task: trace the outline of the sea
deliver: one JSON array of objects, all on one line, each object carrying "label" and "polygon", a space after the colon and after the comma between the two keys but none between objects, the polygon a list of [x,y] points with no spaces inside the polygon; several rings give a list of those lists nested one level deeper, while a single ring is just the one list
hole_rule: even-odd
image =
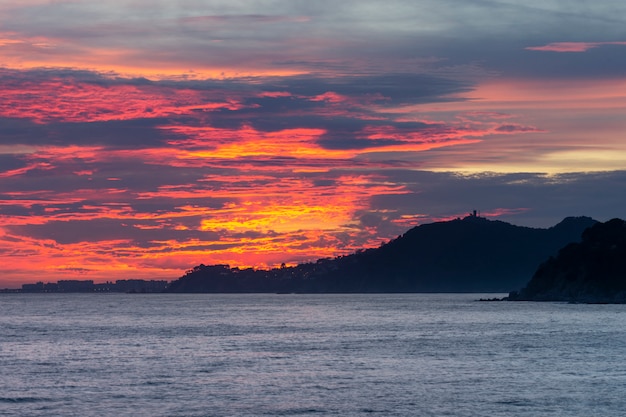
[{"label": "sea", "polygon": [[626,416],[626,305],[598,305],[520,302],[481,302],[476,300],[502,295],[484,294],[342,294],[309,295],[293,294],[0,294],[0,416],[333,416],[568,416]]}]

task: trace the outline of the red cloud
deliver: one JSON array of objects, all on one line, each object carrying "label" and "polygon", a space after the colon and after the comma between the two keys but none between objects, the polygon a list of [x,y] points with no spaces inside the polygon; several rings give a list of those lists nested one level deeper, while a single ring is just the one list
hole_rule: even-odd
[{"label": "red cloud", "polygon": [[70,77],[50,77],[39,79],[24,77],[20,78],[20,72],[0,69],[0,75],[13,80],[4,83],[0,93],[0,117],[29,118],[44,123],[56,120],[71,122],[89,122],[119,120],[129,120],[141,118],[155,118],[214,111],[224,109],[232,111],[243,108],[234,92],[227,96],[222,92],[168,87],[152,84],[141,85],[119,84],[104,85],[86,82]]}]

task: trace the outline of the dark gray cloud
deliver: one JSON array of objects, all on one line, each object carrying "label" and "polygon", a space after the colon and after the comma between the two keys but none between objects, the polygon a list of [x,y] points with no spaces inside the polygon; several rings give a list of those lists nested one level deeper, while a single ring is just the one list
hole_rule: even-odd
[{"label": "dark gray cloud", "polygon": [[378,211],[397,211],[390,219],[399,218],[402,214],[421,213],[430,218],[429,214],[436,213],[441,217],[462,215],[474,209],[494,215],[498,214],[499,219],[516,224],[537,227],[548,227],[554,225],[566,216],[590,216],[602,221],[626,216],[626,194],[620,191],[626,189],[626,171],[591,173],[574,173],[550,175],[527,173],[505,174],[488,173],[465,176],[454,173],[441,173],[400,170],[386,173],[390,181],[407,184],[410,193],[399,195],[379,195],[372,198],[372,209]]},{"label": "dark gray cloud", "polygon": [[2,145],[28,145],[65,146],[70,145],[91,146],[95,145],[113,149],[132,149],[161,146],[168,140],[177,139],[177,136],[171,133],[166,134],[157,127],[168,122],[164,119],[148,119],[116,120],[96,122],[52,122],[45,124],[36,123],[27,119],[0,118],[0,135],[3,141]]},{"label": "dark gray cloud", "polygon": [[15,154],[0,154],[0,175],[16,169],[25,168],[25,162]]},{"label": "dark gray cloud", "polygon": [[434,75],[410,73],[403,73],[391,71],[385,74],[364,75],[356,76],[348,75],[329,77],[294,77],[282,79],[278,85],[267,84],[269,88],[273,88],[277,91],[288,91],[294,94],[312,97],[329,92],[333,92],[351,97],[369,98],[383,102],[387,100],[394,104],[412,103],[410,104],[449,101],[448,95],[471,91],[471,84],[466,81]]},{"label": "dark gray cloud", "polygon": [[91,220],[51,221],[44,224],[23,225],[5,227],[9,233],[26,236],[37,239],[53,240],[59,244],[73,244],[83,242],[95,242],[111,240],[128,240],[130,245],[141,247],[151,247],[156,245],[155,241],[164,241],[175,240],[183,242],[193,238],[205,241],[219,241],[219,234],[215,232],[207,232],[196,230],[176,230],[167,226],[161,229],[136,227],[147,225],[153,228],[154,222],[148,223],[140,220],[100,218]]},{"label": "dark gray cloud", "polygon": [[150,119],[114,120],[109,121],[95,122],[61,123],[48,124],[49,131],[47,138],[55,142],[65,142],[65,144],[73,144],[85,146],[98,145],[111,149],[137,149],[162,146],[169,140],[178,139],[178,136],[169,132],[167,134],[158,128],[159,125],[167,124],[167,119]]},{"label": "dark gray cloud", "polygon": [[402,144],[406,142],[400,140],[390,139],[363,139],[355,138],[353,135],[347,134],[345,136],[340,133],[335,132],[330,135],[326,135],[321,139],[316,142],[325,149],[340,150],[355,150],[375,148]]},{"label": "dark gray cloud", "polygon": [[[72,203],[54,203],[50,204],[43,200],[39,203],[37,203],[37,198],[28,202],[28,204],[18,204],[17,200],[15,205],[7,204],[0,206],[0,215],[15,216],[39,216],[48,217],[51,211],[58,215],[67,214],[74,214],[78,215],[86,213],[93,213],[94,209],[88,209],[84,206],[90,202]],[[5,200],[6,203],[11,200]]]},{"label": "dark gray cloud", "polygon": [[[552,42],[556,39],[571,39],[571,37],[550,37],[538,43],[524,43],[492,45],[486,44],[485,50],[480,58],[484,66],[509,77],[538,78],[575,79],[620,78],[626,75],[626,46],[616,45],[607,45],[579,53],[566,53],[535,51],[524,49],[529,46],[541,46]],[[457,60],[461,57],[457,55]]]},{"label": "dark gray cloud", "polygon": [[[523,48],[555,42],[586,42],[617,41],[625,39],[626,7],[620,0],[606,0],[594,3],[579,1],[433,0],[405,1],[346,0],[339,3],[323,0],[313,2],[274,0],[256,4],[233,2],[152,3],[147,11],[145,5],[113,0],[105,4],[83,3],[44,3],[8,9],[0,20],[5,31],[20,34],[20,38],[53,38],[57,43],[54,48],[31,47],[30,54],[49,56],[84,53],[99,48],[125,48],[119,59],[134,65],[167,65],[176,61],[183,69],[214,67],[246,72],[251,68],[284,68],[350,74],[429,71],[433,75],[441,74],[443,70],[473,64],[483,67],[483,73],[496,72],[518,75],[585,76],[586,72],[616,74],[623,65],[622,53],[609,47],[591,52],[596,56],[586,59],[572,55],[556,54],[549,57],[531,53]],[[377,87],[384,89],[384,82]]]},{"label": "dark gray cloud", "polygon": [[232,174],[233,170],[229,168],[187,167],[181,167],[150,163],[142,160],[136,156],[132,157],[92,161],[79,158],[67,158],[59,161],[53,156],[49,158],[43,156],[19,155],[12,158],[4,158],[17,169],[32,166],[33,168],[19,175],[15,175],[3,178],[0,182],[0,192],[21,191],[26,192],[43,191],[63,194],[78,190],[106,190],[111,189],[128,190],[122,195],[126,198],[142,192],[158,192],[161,187],[194,184],[201,179],[210,174]]}]

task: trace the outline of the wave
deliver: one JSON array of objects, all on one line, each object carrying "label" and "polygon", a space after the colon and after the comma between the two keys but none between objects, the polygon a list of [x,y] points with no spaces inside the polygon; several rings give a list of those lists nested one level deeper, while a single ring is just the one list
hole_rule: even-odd
[{"label": "wave", "polygon": [[41,402],[52,401],[48,398],[28,397],[27,397],[0,397],[0,403],[32,403]]}]

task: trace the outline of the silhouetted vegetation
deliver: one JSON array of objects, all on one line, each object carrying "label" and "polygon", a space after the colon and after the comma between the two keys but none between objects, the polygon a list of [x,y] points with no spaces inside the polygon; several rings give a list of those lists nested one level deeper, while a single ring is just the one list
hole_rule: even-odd
[{"label": "silhouetted vegetation", "polygon": [[540,266],[526,287],[518,292],[514,292],[509,295],[509,300],[558,301],[597,303],[626,303],[626,221],[619,219],[614,219],[604,223],[598,223],[583,232],[581,243],[572,243],[561,249],[556,257],[552,257]]},{"label": "silhouetted vegetation", "polygon": [[568,218],[552,228],[540,229],[515,226],[501,221],[492,221],[471,214],[467,218],[418,226],[392,241],[378,248],[359,251],[353,254],[296,266],[262,270],[231,268],[227,265],[197,266],[169,285],[168,292],[201,292],[222,293],[255,292],[295,292],[304,293],[357,292],[361,293],[384,292],[506,292],[524,285],[540,263],[569,242],[579,241],[582,231],[596,222],[588,217]]}]

